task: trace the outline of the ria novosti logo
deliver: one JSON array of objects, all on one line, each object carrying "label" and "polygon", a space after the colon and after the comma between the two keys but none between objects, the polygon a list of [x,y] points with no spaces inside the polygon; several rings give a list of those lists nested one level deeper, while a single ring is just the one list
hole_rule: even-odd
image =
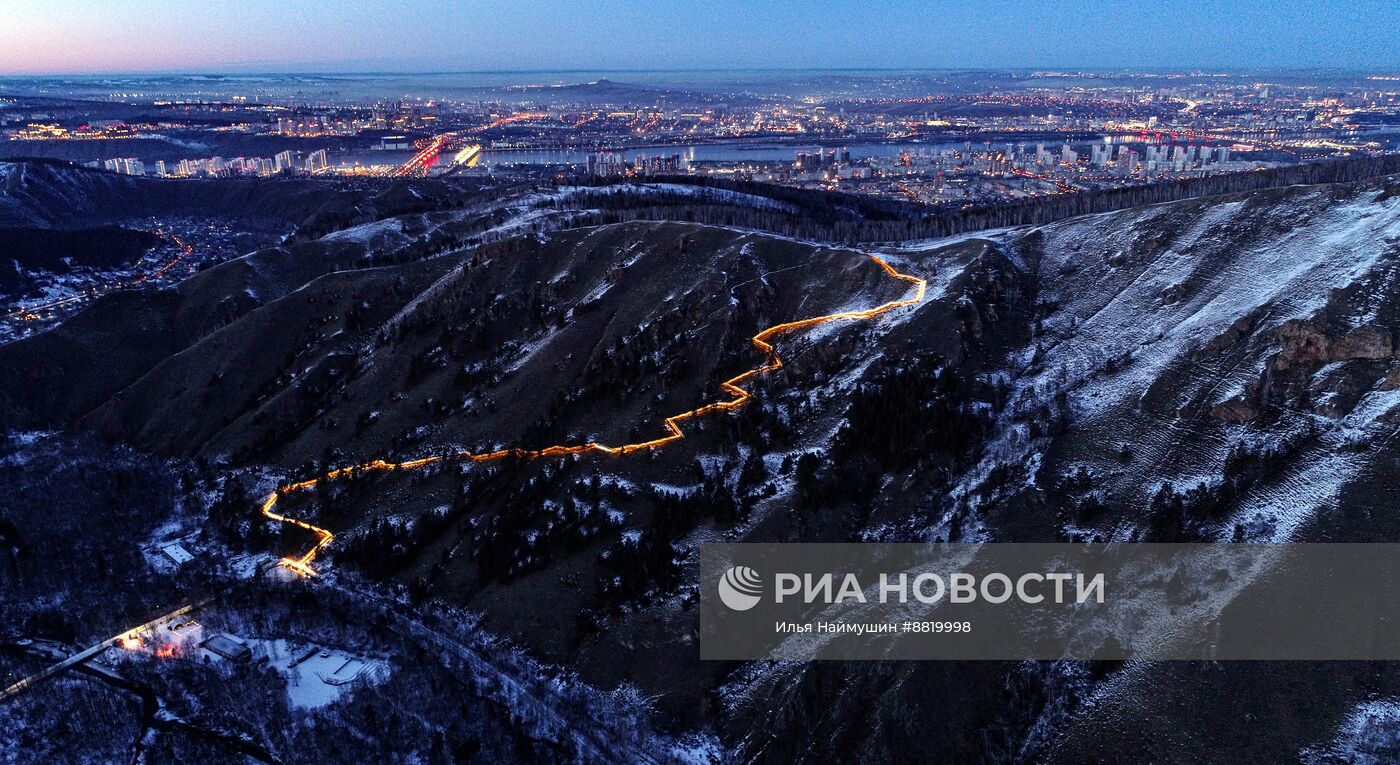
[{"label": "ria novosti logo", "polygon": [[[795,598],[806,604],[822,603],[827,605],[870,602],[871,595],[880,603],[895,602],[906,604],[912,600],[925,604],[934,604],[944,600],[952,604],[966,604],[981,601],[992,604],[1001,604],[1013,599],[1026,604],[1105,602],[1106,581],[1104,572],[1087,577],[1084,573],[1052,572],[1027,572],[1015,577],[999,572],[976,575],[965,572],[940,573],[918,572],[911,578],[905,571],[895,574],[879,573],[877,585],[854,574],[778,572],[774,577],[774,602],[780,605]],[[765,588],[760,574],[751,567],[737,565],[726,569],[718,584],[719,599],[731,610],[748,611],[762,600]]]},{"label": "ria novosti logo", "polygon": [[746,611],[758,604],[763,593],[762,577],[755,570],[746,566],[733,566],[728,569],[721,578],[718,587],[719,596],[724,605],[735,611]]}]

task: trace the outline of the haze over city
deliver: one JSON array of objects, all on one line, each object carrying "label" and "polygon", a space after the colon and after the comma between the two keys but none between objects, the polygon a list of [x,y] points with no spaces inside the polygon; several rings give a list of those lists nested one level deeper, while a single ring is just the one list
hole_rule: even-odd
[{"label": "haze over city", "polygon": [[522,2],[511,0],[433,1],[255,0],[237,3],[191,3],[168,0],[109,2],[102,0],[10,0],[0,30],[0,75],[116,72],[421,71],[620,69],[1083,67],[1400,67],[1400,5],[1382,0],[1327,0],[1305,3],[1246,0],[1228,3],[1192,0],[1155,5],[1094,0],[1079,2],[992,2],[896,0],[892,2],[748,2],[744,0],[631,2],[621,0]]}]

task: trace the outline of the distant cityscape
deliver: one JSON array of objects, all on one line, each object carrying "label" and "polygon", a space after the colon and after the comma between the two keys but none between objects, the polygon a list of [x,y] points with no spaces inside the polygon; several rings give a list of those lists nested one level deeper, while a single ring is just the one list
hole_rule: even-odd
[{"label": "distant cityscape", "polygon": [[166,178],[265,176],[300,173],[315,174],[325,171],[327,167],[327,150],[321,149],[303,156],[289,150],[281,152],[270,158],[250,158],[240,157],[228,159],[216,156],[203,159],[182,159],[169,164],[164,160],[157,160],[149,170],[141,159],[134,158],[120,158],[84,163],[90,167],[97,167],[120,174],[140,176],[152,175]]},{"label": "distant cityscape", "polygon": [[17,2],[0,32],[0,765],[251,763],[782,765],[789,763],[1400,763],[1400,618],[1391,608],[1400,424],[1400,1],[1110,3],[389,2]]},{"label": "distant cityscape", "polygon": [[[1400,80],[1384,74],[1312,79],[1194,72],[1123,74],[1044,71],[991,80],[944,78],[853,81],[824,93],[800,96],[757,94],[751,89],[701,92],[600,80],[563,86],[484,89],[477,99],[418,97],[397,100],[289,97],[270,92],[134,97],[126,93],[97,94],[83,102],[6,95],[0,113],[3,155],[65,158],[117,173],[175,178],[306,175],[403,177],[457,174],[617,178],[671,176],[710,176],[850,192],[935,205],[993,202],[1259,169],[1322,158],[1384,154],[1400,149]],[[925,84],[932,93],[909,95]]]}]

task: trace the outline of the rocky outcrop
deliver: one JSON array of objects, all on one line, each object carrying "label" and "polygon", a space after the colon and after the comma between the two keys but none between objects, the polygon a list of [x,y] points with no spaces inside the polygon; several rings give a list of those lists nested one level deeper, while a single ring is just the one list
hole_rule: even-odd
[{"label": "rocky outcrop", "polygon": [[[1258,382],[1247,390],[1215,405],[1211,411],[1212,416],[1233,423],[1252,422],[1269,406],[1289,408],[1301,407],[1333,419],[1345,416],[1368,390],[1379,387],[1382,391],[1400,387],[1400,365],[1392,364],[1388,371],[1379,371],[1376,367],[1396,354],[1393,332],[1387,327],[1372,323],[1341,330],[1329,329],[1323,322],[1315,320],[1289,320],[1273,331],[1281,348],[1270,359]],[[1238,342],[1252,324],[1250,316],[1238,321],[1199,352],[1198,356]]]},{"label": "rocky outcrop", "polygon": [[1312,411],[1317,414],[1334,419],[1339,419],[1353,410],[1360,400],[1375,384],[1376,375],[1369,361],[1357,359],[1350,362],[1327,367],[1314,377],[1310,385],[1308,399],[1313,404]]},{"label": "rocky outcrop", "polygon": [[1193,354],[1193,358],[1197,360],[1216,355],[1239,342],[1252,334],[1262,318],[1268,314],[1271,308],[1271,304],[1265,303],[1236,320],[1226,329]]},{"label": "rocky outcrop", "polygon": [[1375,325],[1366,325],[1347,332],[1334,347],[1335,360],[1364,359],[1380,359],[1392,356],[1394,347],[1390,329]]},{"label": "rocky outcrop", "polygon": [[1386,375],[1379,387],[1379,390],[1386,391],[1394,390],[1400,387],[1400,361],[1396,361],[1391,363]]},{"label": "rocky outcrop", "polygon": [[1394,347],[1392,333],[1388,328],[1374,324],[1367,324],[1338,333],[1330,332],[1305,320],[1293,320],[1284,323],[1275,331],[1283,349],[1272,359],[1272,368],[1278,371],[1285,371],[1300,363],[1327,363],[1357,359],[1383,359],[1393,355]]},{"label": "rocky outcrop", "polygon": [[1254,420],[1260,414],[1257,408],[1243,393],[1232,397],[1218,404],[1213,408],[1211,413],[1214,417],[1231,422],[1242,423]]}]

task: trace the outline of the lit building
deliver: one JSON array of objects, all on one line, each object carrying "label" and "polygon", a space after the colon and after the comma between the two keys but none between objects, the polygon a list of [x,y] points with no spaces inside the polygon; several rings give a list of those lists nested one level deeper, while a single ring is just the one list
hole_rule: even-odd
[{"label": "lit building", "polygon": [[119,159],[110,159],[103,162],[104,169],[121,174],[128,175],[145,175],[145,170],[144,165],[140,160],[133,158],[121,158]]},{"label": "lit building", "polygon": [[[624,154],[607,150],[588,155],[587,162],[587,167],[590,175],[607,177],[622,176],[626,175],[628,169]],[[640,163],[645,161],[639,159]]]}]

